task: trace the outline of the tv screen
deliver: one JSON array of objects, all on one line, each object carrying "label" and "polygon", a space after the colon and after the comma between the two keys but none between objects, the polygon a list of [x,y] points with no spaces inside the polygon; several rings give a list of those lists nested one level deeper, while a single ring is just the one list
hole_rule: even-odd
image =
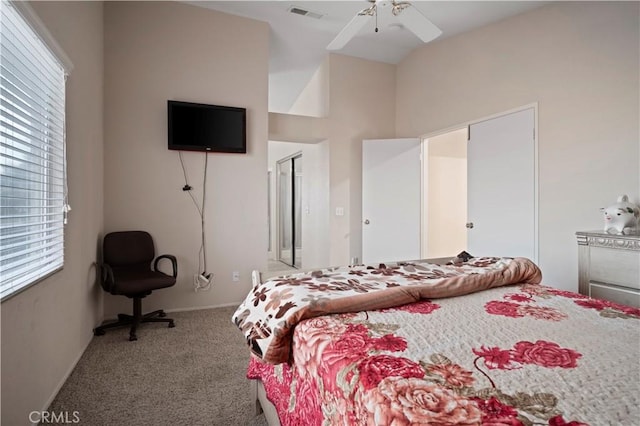
[{"label": "tv screen", "polygon": [[241,108],[184,102],[168,100],[168,148],[172,150],[181,150],[237,153],[246,153],[246,108]]}]

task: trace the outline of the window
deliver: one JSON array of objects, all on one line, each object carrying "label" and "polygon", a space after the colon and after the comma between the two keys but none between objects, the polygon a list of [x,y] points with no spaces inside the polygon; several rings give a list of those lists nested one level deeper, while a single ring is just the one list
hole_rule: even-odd
[{"label": "window", "polygon": [[64,225],[68,208],[66,196],[65,149],[65,68],[59,57],[52,53],[49,35],[39,21],[22,5],[1,0],[0,47],[0,270],[0,297],[4,299],[62,268],[64,260]]}]

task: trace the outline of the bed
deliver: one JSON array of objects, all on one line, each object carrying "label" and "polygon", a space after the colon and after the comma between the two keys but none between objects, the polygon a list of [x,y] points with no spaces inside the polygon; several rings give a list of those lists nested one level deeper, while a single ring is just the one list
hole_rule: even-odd
[{"label": "bed", "polygon": [[252,353],[246,377],[256,380],[260,403],[272,425],[453,425],[640,425],[640,309],[596,299],[542,285],[540,269],[529,260],[520,258],[474,258],[447,265],[418,261],[330,268],[259,280],[232,318],[245,336]]}]

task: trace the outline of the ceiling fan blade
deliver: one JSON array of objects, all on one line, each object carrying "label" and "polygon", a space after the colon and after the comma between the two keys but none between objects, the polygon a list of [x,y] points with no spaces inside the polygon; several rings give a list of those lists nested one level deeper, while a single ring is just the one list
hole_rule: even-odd
[{"label": "ceiling fan blade", "polygon": [[340,32],[327,47],[327,50],[339,50],[343,48],[364,26],[367,22],[371,16],[366,14],[357,14]]},{"label": "ceiling fan blade", "polygon": [[429,20],[415,7],[409,4],[408,6],[398,12],[396,16],[401,23],[425,43],[430,42],[441,35],[442,31]]}]

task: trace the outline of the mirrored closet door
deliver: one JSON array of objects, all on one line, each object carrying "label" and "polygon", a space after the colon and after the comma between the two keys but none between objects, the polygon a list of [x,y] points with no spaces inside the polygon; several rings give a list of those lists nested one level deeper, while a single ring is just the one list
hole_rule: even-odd
[{"label": "mirrored closet door", "polygon": [[302,155],[300,153],[277,161],[278,213],[278,260],[286,264],[297,268],[301,267],[302,261],[302,167]]}]

